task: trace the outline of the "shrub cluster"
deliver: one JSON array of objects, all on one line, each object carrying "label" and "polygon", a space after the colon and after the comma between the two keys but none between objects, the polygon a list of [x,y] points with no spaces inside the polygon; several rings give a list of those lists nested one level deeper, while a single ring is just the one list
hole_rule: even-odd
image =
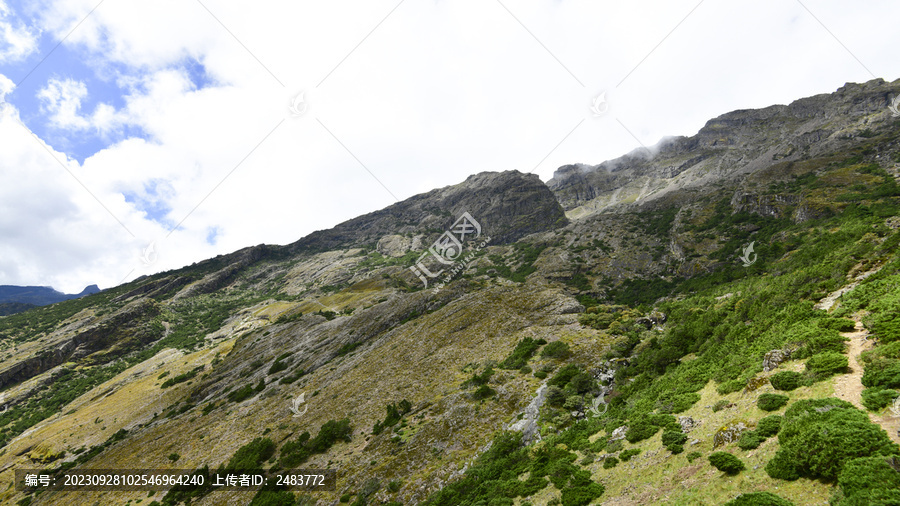
[{"label": "shrub cluster", "polygon": [[282,446],[278,464],[284,468],[292,468],[303,463],[312,455],[326,452],[338,441],[350,442],[352,431],[349,419],[345,418],[339,421],[330,420],[321,427],[316,437],[311,439],[309,432],[304,432],[294,441],[288,441]]},{"label": "shrub cluster", "polygon": [[880,455],[899,454],[900,450],[880,427],[870,422],[866,414],[847,402],[833,398],[800,400],[786,410],[778,437],[780,449],[766,467],[766,472],[773,478],[793,480],[803,476],[811,479],[836,480],[845,464],[852,459]]},{"label": "shrub cluster", "polygon": [[684,444],[687,440],[687,435],[680,431],[666,430],[662,436],[662,444],[673,454],[678,454],[684,451]]},{"label": "shrub cluster", "polygon": [[561,341],[553,341],[546,345],[540,355],[545,358],[564,360],[570,357],[572,353],[568,344]]},{"label": "shrub cluster", "polygon": [[738,473],[746,467],[740,459],[729,453],[720,451],[710,454],[708,457],[710,464],[726,474],[733,475]]},{"label": "shrub cluster", "polygon": [[776,394],[765,393],[760,395],[757,401],[757,406],[764,411],[774,411],[779,409],[787,403],[789,399],[787,396]]},{"label": "shrub cluster", "polygon": [[[563,506],[584,506],[603,494],[605,487],[591,481],[589,471],[581,469],[574,464],[577,456],[560,445],[562,440],[557,437],[549,438],[544,445],[528,448],[522,445],[521,434],[514,432],[503,432],[495,438],[489,450],[481,454],[460,480],[451,483],[429,497],[424,504],[435,506],[470,506],[486,504],[512,504],[514,498],[532,496],[551,483],[562,492],[561,501]],[[582,446],[586,439],[579,436],[577,446]],[[524,475],[529,477],[524,481],[517,478]]]},{"label": "shrub cluster", "polygon": [[411,411],[412,405],[408,400],[404,399],[396,405],[392,403],[386,406],[386,415],[384,421],[377,421],[373,428],[373,434],[378,435],[386,428],[397,424],[401,420],[403,416]]},{"label": "shrub cluster", "polygon": [[826,378],[832,375],[845,372],[848,366],[848,360],[846,356],[838,352],[828,351],[811,356],[806,363],[806,370],[818,379]]},{"label": "shrub cluster", "polygon": [[498,364],[498,368],[511,370],[520,369],[526,366],[528,361],[535,353],[541,345],[546,344],[546,340],[542,339],[536,340],[526,336],[523,340],[518,343],[513,351],[502,361]]},{"label": "shrub cluster", "polygon": [[772,385],[776,390],[790,391],[795,389],[802,385],[803,374],[793,371],[783,371],[775,374],[770,377],[769,380]]},{"label": "shrub cluster", "polygon": [[900,396],[900,392],[892,389],[874,388],[867,388],[862,393],[862,404],[868,409],[874,411],[880,410],[887,406],[892,404],[897,397]]}]

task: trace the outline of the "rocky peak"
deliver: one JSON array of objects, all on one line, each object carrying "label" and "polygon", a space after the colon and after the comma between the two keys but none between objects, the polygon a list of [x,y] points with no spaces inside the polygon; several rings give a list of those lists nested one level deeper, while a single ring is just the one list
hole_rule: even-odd
[{"label": "rocky peak", "polygon": [[437,234],[451,226],[466,211],[482,226],[482,234],[490,236],[493,244],[511,243],[526,235],[559,227],[567,223],[563,210],[551,191],[535,174],[526,174],[516,171],[484,172],[470,176],[464,182],[411,197],[388,207],[342,223],[329,230],[315,232],[288,247],[294,252],[319,251],[365,246],[374,246],[386,236],[424,237],[426,241],[435,239]]}]

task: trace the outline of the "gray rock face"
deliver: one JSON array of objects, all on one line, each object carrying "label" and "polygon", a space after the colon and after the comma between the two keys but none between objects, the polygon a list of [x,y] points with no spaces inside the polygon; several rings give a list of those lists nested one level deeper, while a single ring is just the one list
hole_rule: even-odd
[{"label": "gray rock face", "polygon": [[[761,109],[732,111],[711,120],[694,136],[668,138],[649,149],[641,148],[619,158],[595,165],[575,164],[559,167],[547,184],[567,211],[580,208],[576,214],[580,216],[598,213],[613,207],[628,207],[666,198],[689,199],[698,192],[715,190],[722,181],[735,180],[771,168],[777,178],[778,167],[854,145],[860,133],[894,120],[887,108],[893,96],[900,95],[900,80],[890,83],[877,79],[861,84],[848,83],[833,93],[804,98],[787,105],[776,105]],[[750,189],[735,194],[732,204],[735,209],[778,217],[791,205],[798,204],[792,217],[796,222],[816,218],[816,211],[802,204],[798,195],[779,195],[777,201],[759,200]]]},{"label": "gray rock face", "polygon": [[385,256],[394,257],[400,257],[407,253],[411,249],[412,243],[412,239],[398,235],[388,235],[381,238],[376,245],[376,251]]},{"label": "gray rock face", "polygon": [[688,433],[702,423],[700,420],[695,420],[691,417],[687,416],[678,416],[678,422],[681,426],[683,432]]},{"label": "gray rock face", "polygon": [[783,362],[790,359],[791,353],[791,349],[778,349],[767,352],[764,356],[762,364],[764,372],[769,372],[775,369]]},{"label": "gray rock face", "polygon": [[508,430],[522,432],[523,440],[525,444],[529,444],[535,439],[540,437],[537,422],[539,411],[545,400],[545,396],[547,388],[545,381],[538,389],[534,398],[525,409],[523,418],[517,421],[508,427]]},{"label": "gray rock face", "polygon": [[620,440],[625,438],[626,433],[628,429],[628,426],[621,426],[614,430],[611,435],[610,441]]}]

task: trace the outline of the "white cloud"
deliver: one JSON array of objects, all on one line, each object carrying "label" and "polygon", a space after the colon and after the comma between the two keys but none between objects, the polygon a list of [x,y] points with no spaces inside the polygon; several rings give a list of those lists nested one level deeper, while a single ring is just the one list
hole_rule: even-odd
[{"label": "white cloud", "polygon": [[[458,183],[470,174],[486,170],[535,170],[545,181],[559,165],[576,162],[597,163],[633,150],[641,142],[650,146],[666,135],[691,135],[710,118],[734,109],[765,106],[835,89],[846,82],[872,79],[856,58],[881,77],[896,79],[900,65],[884,48],[897,46],[896,4],[887,0],[850,6],[831,0],[809,4],[828,32],[800,4],[775,1],[704,2],[690,15],[697,1],[608,3],[592,1],[405,1],[391,14],[397,0],[316,2],[158,1],[105,2],[85,19],[96,3],[90,0],[46,0],[39,14],[40,29],[61,39],[80,23],[64,44],[126,90],[120,104],[100,103],[91,111],[81,110],[92,92],[90,83],[57,76],[39,92],[49,120],[61,130],[110,132],[135,127],[147,138],[118,141],[79,164],[68,162],[81,181],[134,234],[134,238],[35,142],[0,149],[2,165],[17,163],[15,171],[0,173],[0,182],[19,215],[42,216],[34,230],[8,222],[2,233],[21,238],[0,257],[0,283],[61,284],[79,291],[84,283],[116,284],[133,268],[131,277],[149,272],[138,260],[142,249],[154,240],[160,256],[153,269],[172,268],[256,243],[289,243],[315,230],[381,207],[435,187]],[[290,118],[287,108],[293,95],[304,89],[310,108],[305,117]],[[198,89],[188,70],[189,62],[201,62],[212,85]],[[595,119],[589,108],[593,97],[606,90],[611,110]],[[163,223],[184,223],[173,233],[150,217],[151,207],[168,211]],[[213,246],[205,241],[211,229],[217,231]],[[147,190],[161,180],[161,192]],[[832,34],[854,53],[849,55]]]},{"label": "white cloud", "polygon": [[37,36],[30,30],[21,24],[15,22],[13,12],[5,2],[0,0],[0,63],[20,60],[29,55],[37,49]]}]

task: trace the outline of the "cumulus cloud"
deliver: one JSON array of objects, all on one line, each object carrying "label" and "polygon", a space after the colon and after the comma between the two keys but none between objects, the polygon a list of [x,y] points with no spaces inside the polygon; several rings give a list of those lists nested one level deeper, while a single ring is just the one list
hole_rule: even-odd
[{"label": "cumulus cloud", "polygon": [[37,41],[36,34],[28,28],[14,19],[13,13],[5,1],[0,0],[0,63],[12,61],[20,60],[27,56],[36,50],[37,46]]}]

